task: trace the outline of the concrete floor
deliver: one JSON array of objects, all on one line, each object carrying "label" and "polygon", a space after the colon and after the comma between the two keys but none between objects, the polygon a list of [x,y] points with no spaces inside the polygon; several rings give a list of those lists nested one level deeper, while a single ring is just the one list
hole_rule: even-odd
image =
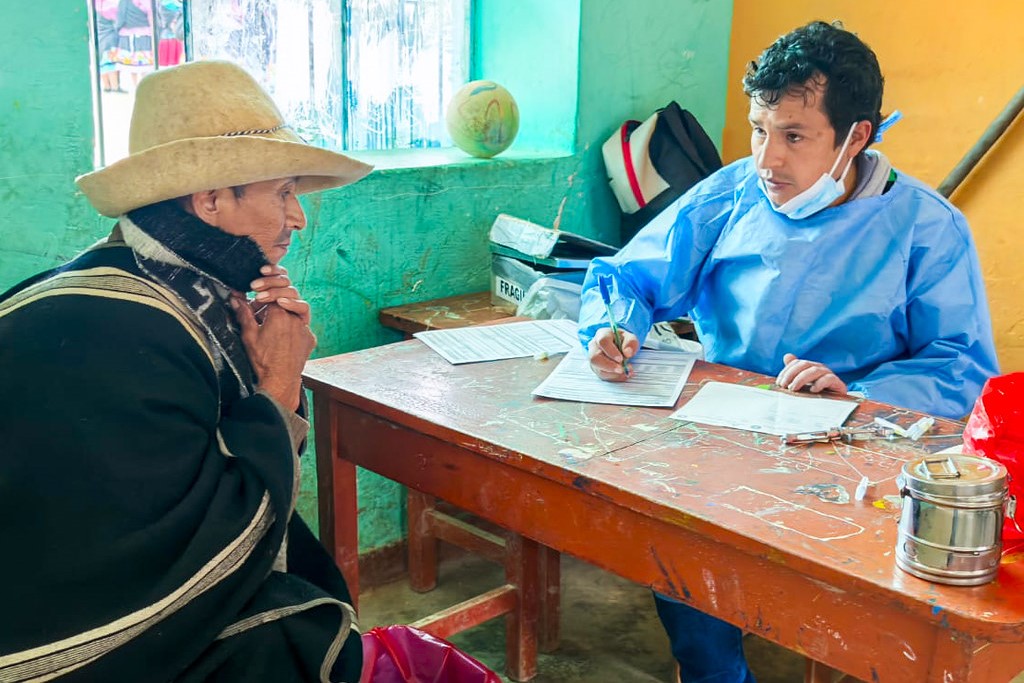
[{"label": "concrete floor", "polygon": [[[652,598],[649,590],[567,556],[562,557],[562,604],[561,646],[553,653],[540,655],[535,683],[666,683],[674,680],[674,663],[668,649],[668,642],[655,613]],[[502,582],[502,569],[481,559],[463,557],[445,560],[440,567],[438,586],[434,591],[418,595],[409,589],[407,581],[401,580],[363,592],[360,601],[360,623],[364,630],[373,626],[412,622],[435,611],[497,586]],[[749,634],[745,642],[748,659],[759,683],[797,683],[803,680],[804,662],[802,657]],[[454,644],[500,674],[504,674],[504,618],[499,618],[453,637]]]}]

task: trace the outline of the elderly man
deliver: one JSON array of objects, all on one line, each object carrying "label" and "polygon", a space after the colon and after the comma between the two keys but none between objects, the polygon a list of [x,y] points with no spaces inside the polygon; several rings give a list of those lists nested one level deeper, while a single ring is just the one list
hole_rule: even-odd
[{"label": "elderly man", "polygon": [[179,681],[358,681],[362,648],[347,588],[335,566],[294,511],[301,452],[307,429],[301,398],[301,369],[315,345],[309,309],[278,264],[306,220],[296,195],[355,182],[371,167],[340,154],[309,146],[288,129],[270,98],[249,75],[233,64],[211,60],[152,73],[139,84],[127,158],[76,180],[98,212],[118,219],[112,234],[65,265],[27,280],[0,297],[0,436],[0,515],[5,561],[0,564],[0,680]]},{"label": "elderly man", "polygon": [[[595,260],[585,284],[579,334],[588,347],[592,369],[605,380],[628,380],[622,360],[634,355],[653,322],[691,314],[708,360],[776,376],[778,385],[796,391],[850,393],[940,416],[961,417],[969,411],[986,378],[998,372],[984,287],[971,235],[963,215],[930,188],[891,167],[883,154],[865,150],[880,131],[883,80],[875,54],[851,32],[817,21],[779,38],[750,68],[743,83],[750,100],[751,156],[730,164],[697,185],[637,235],[616,257]],[[742,654],[741,630],[673,600],[655,596],[684,682],[737,683],[754,680]],[[598,276],[610,276],[614,283],[613,313],[624,333],[617,345],[595,286]]]}]

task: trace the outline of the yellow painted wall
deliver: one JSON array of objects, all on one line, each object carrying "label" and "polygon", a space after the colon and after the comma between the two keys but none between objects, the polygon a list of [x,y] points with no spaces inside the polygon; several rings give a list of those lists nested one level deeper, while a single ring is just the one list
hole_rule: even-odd
[{"label": "yellow painted wall", "polygon": [[[937,187],[1024,83],[1024,3],[1019,0],[859,0],[786,0],[782,2],[734,0],[726,118],[723,140],[723,158],[729,161],[749,154],[748,99],[742,94],[741,81],[745,66],[781,34],[812,20],[842,20],[846,28],[858,34],[877,54],[886,81],[882,115],[899,108],[905,118],[888,131],[879,147],[898,169]],[[1024,117],[1023,113],[951,198],[966,215],[977,243],[987,287],[1002,372],[1024,371]]]}]

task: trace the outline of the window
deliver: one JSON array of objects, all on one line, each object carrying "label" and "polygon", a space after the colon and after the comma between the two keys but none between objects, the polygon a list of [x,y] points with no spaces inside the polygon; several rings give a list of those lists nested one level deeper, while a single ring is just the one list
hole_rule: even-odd
[{"label": "window", "polygon": [[182,0],[88,0],[93,37],[96,90],[96,166],[108,164],[127,155],[128,130],[135,88],[140,78],[154,69],[180,63],[184,58],[185,17]]},{"label": "window", "polygon": [[470,0],[92,0],[97,79],[97,165],[109,164],[126,155],[130,111],[138,78],[147,72],[192,59],[222,58],[237,62],[249,70],[273,96],[287,122],[308,141],[334,149],[361,150],[450,146],[444,124],[444,107],[458,88],[469,79]]},{"label": "window", "polygon": [[451,146],[444,124],[445,107],[458,88],[469,79],[469,0],[351,0],[347,3],[345,29],[347,78],[346,105],[347,122],[346,141],[348,149],[357,150]]}]

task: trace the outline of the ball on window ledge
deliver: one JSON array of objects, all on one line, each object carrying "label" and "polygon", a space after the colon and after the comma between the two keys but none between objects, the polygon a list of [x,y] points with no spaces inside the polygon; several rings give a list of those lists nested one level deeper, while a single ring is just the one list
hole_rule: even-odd
[{"label": "ball on window ledge", "polygon": [[476,80],[468,83],[455,94],[449,104],[446,114],[446,125],[450,136],[457,147],[475,157],[490,158],[507,149],[512,143],[518,131],[519,123],[519,112],[514,98],[504,87],[490,80]]}]

